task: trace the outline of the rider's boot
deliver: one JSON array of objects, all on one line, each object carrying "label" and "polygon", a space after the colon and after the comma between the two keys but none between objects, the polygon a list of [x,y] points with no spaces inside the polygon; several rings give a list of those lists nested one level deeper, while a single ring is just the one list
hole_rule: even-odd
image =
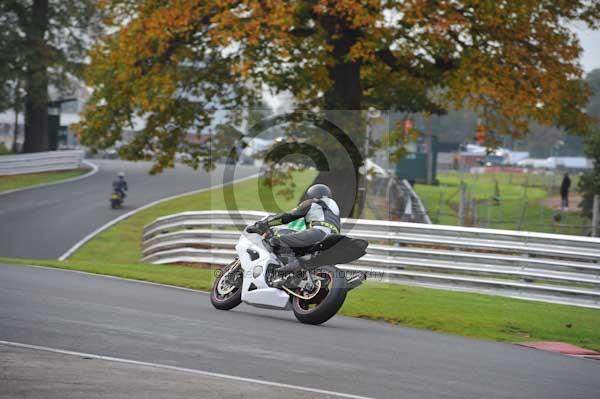
[{"label": "rider's boot", "polygon": [[302,266],[299,260],[295,257],[290,257],[292,258],[288,258],[289,260],[287,264],[275,270],[279,273],[283,275],[291,273],[295,273],[300,270]]},{"label": "rider's boot", "polygon": [[301,270],[302,266],[299,260],[295,257],[289,257],[287,264],[283,266],[276,269],[275,272],[277,276],[273,281],[272,284],[274,287],[279,288],[294,279],[296,273]]}]

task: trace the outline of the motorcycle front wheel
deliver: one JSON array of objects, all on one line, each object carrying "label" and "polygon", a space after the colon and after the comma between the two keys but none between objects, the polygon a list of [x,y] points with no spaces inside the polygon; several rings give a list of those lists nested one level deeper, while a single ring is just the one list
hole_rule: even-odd
[{"label": "motorcycle front wheel", "polygon": [[294,296],[292,300],[293,310],[295,316],[300,322],[308,324],[317,325],[325,322],[335,315],[345,301],[347,290],[347,282],[345,273],[333,266],[322,266],[315,270],[312,274],[317,277],[321,278],[321,286],[317,295],[310,299],[304,299]]},{"label": "motorcycle front wheel", "polygon": [[243,274],[240,261],[237,258],[236,260],[224,267],[221,271],[220,275],[215,279],[211,292],[211,303],[216,309],[223,310],[229,310],[237,306],[241,303],[241,299],[243,278]]}]

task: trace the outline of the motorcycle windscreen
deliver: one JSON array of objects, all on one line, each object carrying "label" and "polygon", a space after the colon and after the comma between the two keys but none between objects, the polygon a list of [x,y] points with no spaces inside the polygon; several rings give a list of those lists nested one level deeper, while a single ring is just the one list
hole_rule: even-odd
[{"label": "motorcycle windscreen", "polygon": [[368,242],[360,239],[353,239],[345,236],[337,235],[333,235],[326,238],[329,242],[323,242],[325,249],[320,252],[308,261],[309,266],[314,267],[329,265],[344,264],[349,263],[365,255]]}]

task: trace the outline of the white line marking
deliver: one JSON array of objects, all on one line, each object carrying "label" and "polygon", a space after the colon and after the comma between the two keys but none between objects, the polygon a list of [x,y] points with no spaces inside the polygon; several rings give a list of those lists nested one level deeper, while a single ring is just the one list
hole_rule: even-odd
[{"label": "white line marking", "polygon": [[313,388],[275,382],[235,376],[231,375],[211,372],[200,370],[167,365],[133,360],[93,354],[65,350],[41,346],[27,344],[0,340],[0,344],[14,347],[39,350],[54,353],[95,359],[120,363],[136,365],[163,369],[200,375],[216,378],[226,379],[236,381],[294,390],[321,394],[353,399],[372,399],[374,398],[362,396]]},{"label": "white line marking", "polygon": [[44,183],[36,185],[15,189],[7,191],[0,192],[0,196],[17,192],[25,191],[27,190],[45,187],[66,183],[75,181],[90,177],[98,172],[99,168],[96,164],[85,160],[81,162],[91,168],[89,172],[83,175],[63,180],[61,180],[49,183]]},{"label": "white line marking", "polygon": [[166,201],[175,199],[189,195],[196,194],[215,189],[224,187],[247,180],[258,177],[259,173],[254,175],[209,187],[197,190],[187,192],[168,197],[152,202],[128,212],[110,221],[86,236],[57,259],[62,261],[65,260],[73,254],[77,250],[86,243],[97,235],[123,220],[124,220],[143,210]]}]

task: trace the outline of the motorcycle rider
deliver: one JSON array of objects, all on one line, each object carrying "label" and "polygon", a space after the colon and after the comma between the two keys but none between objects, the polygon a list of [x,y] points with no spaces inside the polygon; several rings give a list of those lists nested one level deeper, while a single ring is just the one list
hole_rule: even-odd
[{"label": "motorcycle rider", "polygon": [[117,175],[117,179],[113,181],[112,186],[113,184],[113,190],[118,193],[121,197],[122,200],[124,200],[126,196],[125,191],[129,190],[128,189],[128,186],[126,181],[125,180],[125,176],[123,172],[119,172]]},{"label": "motorcycle rider", "polygon": [[277,269],[280,274],[294,273],[302,268],[299,261],[293,254],[295,249],[309,248],[329,235],[340,233],[340,214],[339,207],[335,200],[331,198],[332,194],[330,188],[324,184],[314,184],[306,192],[307,199],[289,212],[274,215],[255,224],[255,229],[260,232],[265,231],[270,227],[286,224],[304,217],[307,230],[279,236],[275,235],[271,240],[271,244],[280,255],[288,255],[289,262],[284,266]]}]

